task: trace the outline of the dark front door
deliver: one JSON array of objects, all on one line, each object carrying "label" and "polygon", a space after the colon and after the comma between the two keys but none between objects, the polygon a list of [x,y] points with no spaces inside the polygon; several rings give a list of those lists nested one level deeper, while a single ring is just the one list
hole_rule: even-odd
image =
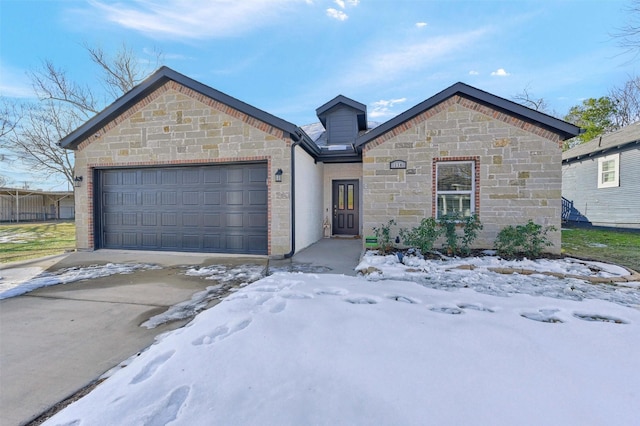
[{"label": "dark front door", "polygon": [[359,201],[358,197],[359,191],[358,184],[358,180],[334,180],[332,185],[333,223],[332,231],[334,235],[359,235]]}]

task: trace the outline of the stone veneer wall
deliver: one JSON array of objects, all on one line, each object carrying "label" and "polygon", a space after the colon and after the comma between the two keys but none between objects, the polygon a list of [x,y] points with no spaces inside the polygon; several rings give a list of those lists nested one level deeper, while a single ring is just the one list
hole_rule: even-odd
[{"label": "stone veneer wall", "polygon": [[280,130],[172,81],[159,88],[109,123],[95,134],[80,144],[75,154],[75,175],[84,176],[83,185],[76,189],[77,248],[81,250],[94,250],[93,225],[93,172],[95,168],[180,165],[264,161],[268,163],[268,175],[269,255],[281,255],[290,252],[290,185],[283,183],[276,185],[272,180],[276,169],[283,169],[285,176],[290,176],[290,152],[291,140]]},{"label": "stone veneer wall", "polygon": [[[477,182],[477,210],[484,227],[474,247],[491,249],[496,236],[505,225],[524,224],[530,219],[539,224],[556,226],[557,231],[548,234],[554,245],[547,251],[560,253],[561,189],[561,142],[558,136],[550,132],[459,96],[454,96],[417,116],[367,144],[363,153],[363,187],[364,235],[372,235],[372,227],[379,226],[392,218],[398,222],[398,227],[413,227],[426,217],[434,217],[434,160],[452,160],[477,159],[479,164],[476,175]],[[390,170],[389,162],[398,159],[407,161],[407,170]]]}]

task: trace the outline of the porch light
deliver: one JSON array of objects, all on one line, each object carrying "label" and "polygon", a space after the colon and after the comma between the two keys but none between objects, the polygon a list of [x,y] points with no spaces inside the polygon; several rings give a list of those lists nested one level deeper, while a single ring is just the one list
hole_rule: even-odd
[{"label": "porch light", "polygon": [[278,169],[275,174],[275,182],[282,182],[283,169]]},{"label": "porch light", "polygon": [[74,186],[76,187],[80,187],[81,185],[83,180],[83,176],[75,176],[74,179]]}]

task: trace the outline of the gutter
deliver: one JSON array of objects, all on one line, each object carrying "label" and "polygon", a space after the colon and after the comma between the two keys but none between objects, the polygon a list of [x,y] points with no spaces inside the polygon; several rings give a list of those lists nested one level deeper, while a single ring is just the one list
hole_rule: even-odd
[{"label": "gutter", "polygon": [[291,145],[290,159],[291,163],[290,170],[291,177],[290,192],[291,211],[290,215],[291,229],[291,251],[284,255],[284,259],[290,259],[295,253],[295,240],[296,236],[295,229],[295,175],[295,150],[296,146],[300,145],[304,140],[303,134],[302,134],[297,131],[294,133],[290,133],[291,137],[294,142]]}]

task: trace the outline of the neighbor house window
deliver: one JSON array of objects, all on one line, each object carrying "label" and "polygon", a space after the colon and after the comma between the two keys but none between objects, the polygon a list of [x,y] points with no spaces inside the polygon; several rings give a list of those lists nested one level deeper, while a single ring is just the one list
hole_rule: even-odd
[{"label": "neighbor house window", "polygon": [[435,203],[436,217],[438,218],[451,214],[458,214],[462,216],[470,216],[475,213],[476,207],[476,161],[437,161],[435,164]]},{"label": "neighbor house window", "polygon": [[607,156],[598,158],[598,188],[619,187],[619,153]]}]

